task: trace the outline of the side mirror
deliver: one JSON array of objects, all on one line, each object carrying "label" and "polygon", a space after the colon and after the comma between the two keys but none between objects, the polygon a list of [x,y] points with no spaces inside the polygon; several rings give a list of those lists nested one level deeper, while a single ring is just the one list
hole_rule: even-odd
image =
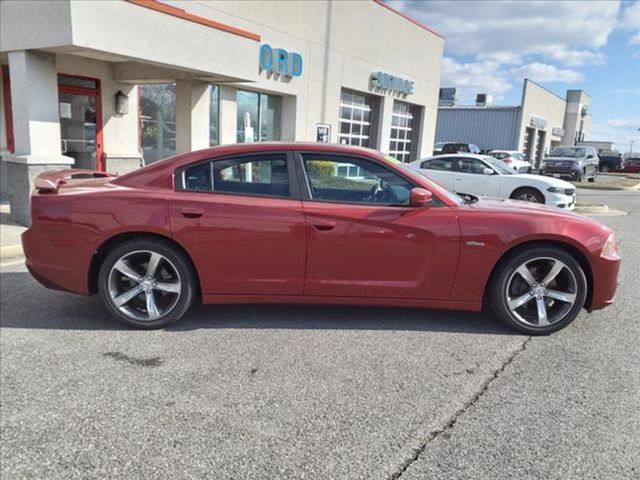
[{"label": "side mirror", "polygon": [[484,168],[483,173],[485,175],[493,175],[494,173],[494,171],[490,168]]},{"label": "side mirror", "polygon": [[410,193],[410,206],[415,207],[420,207],[424,206],[429,203],[432,199],[432,194],[430,191],[420,188],[413,188]]}]

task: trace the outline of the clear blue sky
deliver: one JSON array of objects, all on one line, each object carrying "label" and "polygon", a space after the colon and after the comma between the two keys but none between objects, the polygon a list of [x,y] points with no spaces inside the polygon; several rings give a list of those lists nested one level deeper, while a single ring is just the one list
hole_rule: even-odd
[{"label": "clear blue sky", "polygon": [[613,140],[621,151],[627,151],[633,139],[635,151],[640,151],[640,44],[640,0],[604,1],[477,1],[389,0],[388,4],[444,35],[446,40],[441,86],[457,86],[462,102],[472,102],[476,92],[494,95],[494,103],[519,105],[523,78],[529,78],[563,97],[567,89],[582,89],[591,95],[592,128],[590,140]]}]

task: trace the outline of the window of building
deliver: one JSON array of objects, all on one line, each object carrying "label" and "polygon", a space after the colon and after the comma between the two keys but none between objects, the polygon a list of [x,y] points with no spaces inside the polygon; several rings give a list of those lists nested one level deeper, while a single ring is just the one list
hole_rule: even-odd
[{"label": "window of building", "polygon": [[[315,200],[335,202],[393,205],[408,205],[410,200],[410,192],[413,187],[412,184],[394,172],[375,162],[361,158],[314,154],[303,154],[303,160],[311,196]],[[349,174],[351,170],[359,172],[359,178]]]},{"label": "window of building", "polygon": [[236,95],[237,107],[237,143],[264,141],[280,140],[281,136],[281,111],[282,97],[255,92],[238,90]]},{"label": "window of building", "polygon": [[184,170],[184,185],[186,190],[195,191],[204,191],[245,195],[255,195],[281,197],[290,197],[289,182],[286,157],[283,153],[254,156],[245,156],[238,158],[213,161],[197,164]]},{"label": "window of building", "polygon": [[68,86],[94,89],[98,89],[97,81],[94,79],[83,77],[60,74],[58,76],[58,84]]},{"label": "window of building", "polygon": [[210,146],[219,145],[219,105],[220,101],[219,90],[219,85],[213,84],[209,86],[210,104],[209,136]]},{"label": "window of building", "polygon": [[341,96],[340,107],[339,133],[338,137],[339,143],[367,147],[374,146],[371,137],[372,124],[375,116],[374,101],[372,96],[346,90],[342,90]]},{"label": "window of building", "polygon": [[413,105],[403,102],[395,100],[393,106],[389,154],[390,155],[405,163],[409,162],[412,158],[411,157],[413,137],[413,131],[415,120],[414,116],[415,108]]},{"label": "window of building", "polygon": [[139,106],[141,137],[141,145],[145,162],[149,163],[176,154],[176,134],[175,111],[176,97],[175,84],[165,84],[139,85]]}]

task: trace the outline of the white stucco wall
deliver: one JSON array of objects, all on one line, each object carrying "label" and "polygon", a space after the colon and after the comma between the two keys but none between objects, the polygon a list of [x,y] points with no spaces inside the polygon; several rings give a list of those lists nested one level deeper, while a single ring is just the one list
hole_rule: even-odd
[{"label": "white stucco wall", "polygon": [[[189,3],[189,11],[260,34],[262,43],[301,54],[304,62],[302,76],[287,81],[271,78],[263,70],[255,83],[232,84],[239,88],[296,96],[295,140],[315,140],[317,122],[331,124],[332,141],[337,142],[340,93],[342,87],[362,92],[376,94],[370,90],[370,74],[379,70],[415,81],[414,94],[404,97],[392,97],[424,107],[424,120],[419,153],[425,155],[432,151],[437,112],[437,104],[444,40],[380,5],[374,2],[338,1],[330,2],[317,0],[309,2],[288,1],[272,2],[242,1],[202,1]],[[382,125],[391,125],[391,107],[383,110]],[[291,119],[286,110],[283,116],[283,139],[290,139],[284,133]],[[388,139],[382,134],[380,150],[388,150]],[[230,121],[223,112],[221,122]],[[176,1],[167,3],[178,6],[185,5]]]},{"label": "white stucco wall", "polygon": [[588,110],[590,106],[590,96],[585,92],[581,90],[567,90],[567,104],[566,115],[564,123],[564,127],[566,132],[563,145],[573,145],[575,140],[576,134],[579,131],[581,119],[584,123],[583,126],[584,140],[588,141],[590,137],[591,120],[591,116],[582,117],[581,114],[584,106]]},{"label": "white stucco wall", "polygon": [[[546,120],[546,126],[543,130],[547,131],[543,151],[549,151],[552,141],[560,141],[560,137],[553,136],[551,131],[555,128],[563,128],[566,102],[558,96],[533,82],[529,80],[525,80],[523,88],[521,123],[520,134],[518,146],[518,150],[523,151],[524,147],[525,129],[531,126],[531,117],[538,117]],[[536,136],[538,131],[540,129],[536,129]]]},{"label": "white stucco wall", "polygon": [[[220,143],[236,142],[235,88],[282,94],[282,140],[315,140],[317,123],[330,123],[333,143],[338,139],[338,119],[341,88],[383,96],[378,149],[388,151],[393,97],[417,105],[422,109],[423,120],[418,155],[431,153],[436,122],[438,92],[444,40],[373,1],[221,1],[163,2],[197,15],[260,35],[260,42],[123,1],[101,0],[86,2],[63,0],[52,2],[2,0],[2,51],[38,49],[55,54],[57,73],[94,77],[102,82],[103,151],[109,156],[134,155],[138,153],[137,81],[154,82],[182,80],[221,82]],[[302,75],[291,79],[273,78],[258,69],[259,45],[263,43],[301,54],[304,63]],[[413,94],[405,97],[370,91],[370,74],[379,70],[416,82]],[[115,115],[115,94],[119,90],[129,96],[129,114]]]},{"label": "white stucco wall", "polygon": [[[95,78],[101,80],[101,95],[103,130],[103,148],[105,153],[110,156],[129,156],[138,155],[138,106],[137,89],[135,85],[113,81],[113,63],[105,62],[71,55],[59,54],[56,57],[56,66],[58,73],[72,75],[76,75]],[[115,95],[119,90],[129,97],[129,106],[128,113],[124,115],[117,115],[115,111]]]}]

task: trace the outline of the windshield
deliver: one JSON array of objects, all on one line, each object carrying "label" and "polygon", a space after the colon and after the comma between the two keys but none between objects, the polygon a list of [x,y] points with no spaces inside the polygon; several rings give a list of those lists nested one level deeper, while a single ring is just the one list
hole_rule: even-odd
[{"label": "windshield", "polygon": [[562,147],[555,147],[548,156],[553,157],[563,157],[580,158],[586,156],[586,151],[584,148]]},{"label": "windshield", "polygon": [[516,173],[512,168],[506,165],[500,161],[492,157],[488,156],[483,156],[483,159],[493,168],[501,174],[508,175]]}]

